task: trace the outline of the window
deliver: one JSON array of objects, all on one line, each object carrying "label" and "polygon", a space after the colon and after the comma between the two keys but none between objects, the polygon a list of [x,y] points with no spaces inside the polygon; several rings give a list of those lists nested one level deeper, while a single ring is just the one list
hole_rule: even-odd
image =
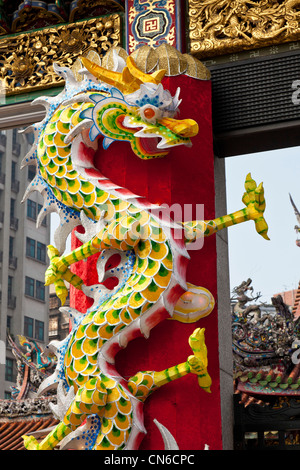
[{"label": "window", "polygon": [[16,179],[16,162],[12,161],[11,166],[11,180],[13,183]]},{"label": "window", "polygon": [[11,198],[10,211],[10,227],[11,229],[16,230],[18,229],[18,220],[15,216],[15,214],[16,200]]},{"label": "window", "polygon": [[25,316],[24,319],[24,334],[25,336],[30,338],[34,338],[41,341],[44,341],[44,322],[43,322],[39,320],[34,320],[33,318]]},{"label": "window", "polygon": [[35,240],[28,237],[26,239],[26,256],[33,258],[44,263],[46,262],[46,246],[45,244]]},{"label": "window", "polygon": [[33,165],[29,165],[28,170],[28,178],[31,182],[33,180],[36,174],[36,167]]},{"label": "window", "polygon": [[25,278],[25,295],[36,299],[44,302],[45,300],[45,287],[44,282],[36,280],[27,276]]},{"label": "window", "polygon": [[28,133],[27,134],[26,132],[25,137],[27,141],[30,145],[33,145],[34,141],[34,133],[32,132]]},{"label": "window", "polygon": [[15,216],[15,201],[16,203],[15,199],[11,199],[10,210],[10,218],[14,218]]},{"label": "window", "polygon": [[37,247],[36,258],[40,261],[45,263],[46,261],[46,245],[40,242],[37,242]]},{"label": "window", "polygon": [[9,240],[9,256],[12,257],[14,253],[14,237],[11,237],[10,235]]},{"label": "window", "polygon": [[13,278],[12,276],[8,276],[8,299],[11,299],[12,298],[13,284]]},{"label": "window", "polygon": [[31,297],[34,297],[35,284],[35,280],[31,278],[26,276],[25,279],[25,294]]},{"label": "window", "polygon": [[9,308],[14,309],[16,308],[16,298],[13,294],[13,278],[12,276],[8,276],[8,281],[7,300],[7,304]]},{"label": "window", "polygon": [[[47,226],[47,216],[45,216],[41,224],[43,226]],[[40,213],[40,212],[43,208],[44,207],[40,204],[38,204],[38,213]]]},{"label": "window", "polygon": [[37,210],[36,204],[37,203],[29,199],[27,201],[27,217],[31,219],[36,220],[37,215],[36,208]]},{"label": "window", "polygon": [[[29,199],[27,201],[27,217],[33,220],[36,220],[39,213],[42,210],[43,206],[42,204],[37,204],[36,202]],[[46,216],[43,220],[41,225],[43,226],[47,226],[47,218]]]},{"label": "window", "polygon": [[24,319],[24,335],[27,337],[33,338],[33,333],[34,321],[32,318],[25,316]]},{"label": "window", "polygon": [[18,131],[15,127],[15,129],[13,129],[13,144],[16,144],[18,140],[17,138],[18,136]]},{"label": "window", "polygon": [[11,331],[12,318],[11,316],[7,316],[7,330],[9,334]]},{"label": "window", "polygon": [[35,339],[42,341],[44,341],[44,322],[37,320],[35,320]]},{"label": "window", "polygon": [[35,258],[35,247],[36,243],[35,240],[32,239],[28,237],[26,239],[26,256],[28,256],[32,258]]},{"label": "window", "polygon": [[5,376],[5,380],[12,382],[14,382],[14,376],[13,371],[14,367],[14,363],[13,359],[7,358],[6,359]]},{"label": "window", "polygon": [[44,283],[40,281],[36,281],[36,298],[39,300],[45,301],[45,288]]}]

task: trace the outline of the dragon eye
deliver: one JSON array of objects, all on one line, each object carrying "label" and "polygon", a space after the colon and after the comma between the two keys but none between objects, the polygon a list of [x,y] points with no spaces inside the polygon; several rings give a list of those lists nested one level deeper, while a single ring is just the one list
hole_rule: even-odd
[{"label": "dragon eye", "polygon": [[149,107],[145,109],[144,110],[144,115],[146,119],[150,119],[149,120],[154,118],[156,114],[154,109]]},{"label": "dragon eye", "polygon": [[141,108],[140,109],[140,115],[144,121],[147,121],[152,124],[155,124],[158,119],[160,119],[161,115],[161,113],[160,109],[155,106],[147,104]]}]

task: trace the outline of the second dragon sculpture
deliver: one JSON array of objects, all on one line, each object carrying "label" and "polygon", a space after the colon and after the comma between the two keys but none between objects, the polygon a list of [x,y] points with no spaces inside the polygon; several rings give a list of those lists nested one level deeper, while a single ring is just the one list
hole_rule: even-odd
[{"label": "second dragon sculpture", "polygon": [[[162,371],[139,372],[127,380],[119,374],[114,365],[114,358],[118,350],[125,347],[139,332],[148,337],[150,329],[166,318],[173,316],[175,306],[184,288],[192,296],[202,296],[207,302],[198,315],[191,316],[182,308],[176,310],[175,320],[190,322],[208,314],[213,308],[213,299],[205,289],[198,292],[186,283],[185,274],[186,261],[189,257],[185,246],[204,236],[209,236],[228,226],[253,219],[258,232],[267,239],[267,225],[263,216],[265,205],[262,183],[258,187],[249,173],[246,180],[243,201],[246,207],[236,213],[208,221],[191,221],[180,224],[182,236],[178,241],[173,235],[173,222],[155,212],[158,207],[112,182],[95,168],[90,157],[101,142],[104,150],[116,140],[128,142],[136,156],[143,159],[163,157],[175,146],[182,145],[190,146],[192,137],[198,133],[198,124],[191,119],[175,119],[180,104],[179,91],[173,97],[161,84],[165,71],[159,70],[151,74],[142,73],[130,56],[125,64],[117,61],[116,71],[108,70],[82,57],[83,81],[77,81],[70,69],[55,67],[57,73],[63,76],[66,82],[64,90],[54,98],[39,99],[47,107],[46,119],[34,126],[35,144],[23,164],[36,164],[37,173],[24,198],[37,189],[43,194],[45,203],[38,222],[46,213],[57,210],[61,218],[61,227],[56,237],[56,247],[49,246],[50,265],[46,273],[46,284],[54,283],[57,294],[63,303],[67,293],[64,280],[94,299],[94,303],[85,314],[66,307],[72,322],[72,328],[68,337],[61,343],[52,342],[47,348],[59,358],[55,373],[41,385],[40,394],[58,386],[58,405],[52,409],[61,421],[40,444],[33,436],[23,436],[27,449],[79,448],[102,450],[137,449],[145,432],[142,414],[142,404],[149,394],[164,384],[190,373],[195,374],[201,387],[209,393],[211,380],[207,370],[208,362],[203,328],[197,328],[189,339],[192,354],[183,363]],[[99,284],[89,287],[69,269],[71,264],[100,252],[97,264]],[[81,236],[82,246],[68,254],[64,254],[66,237],[73,227],[83,224],[86,232]],[[101,282],[111,275],[118,276],[118,285],[109,291]],[[104,268],[107,262],[116,253],[119,257],[118,271]]]}]

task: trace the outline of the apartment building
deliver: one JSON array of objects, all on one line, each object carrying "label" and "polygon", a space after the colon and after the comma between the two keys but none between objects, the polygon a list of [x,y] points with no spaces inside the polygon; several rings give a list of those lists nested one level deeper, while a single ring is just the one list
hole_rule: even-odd
[{"label": "apartment building", "polygon": [[[70,324],[70,320],[67,314],[60,311],[61,302],[57,295],[56,295],[54,286],[52,283],[49,287],[49,329],[48,333],[49,337],[49,341],[56,340],[61,341],[66,338],[69,333]],[[65,301],[64,306],[66,307],[70,306],[70,292],[68,283],[66,282],[65,284],[69,291],[68,296]]]},{"label": "apartment building", "polygon": [[47,246],[50,241],[50,219],[48,215],[39,229],[36,228],[36,219],[43,202],[42,196],[38,192],[31,193],[29,199],[21,204],[22,199],[26,188],[35,173],[34,168],[29,166],[20,171],[21,161],[30,148],[32,136],[19,134],[17,129],[0,131],[0,341],[6,343],[6,364],[0,364],[0,398],[10,398],[10,387],[15,383],[16,373],[16,366],[13,354],[9,348],[6,339],[7,331],[16,339],[19,334],[37,340],[43,348],[48,342],[48,313],[49,295],[48,288],[44,286],[44,274],[48,265]]}]

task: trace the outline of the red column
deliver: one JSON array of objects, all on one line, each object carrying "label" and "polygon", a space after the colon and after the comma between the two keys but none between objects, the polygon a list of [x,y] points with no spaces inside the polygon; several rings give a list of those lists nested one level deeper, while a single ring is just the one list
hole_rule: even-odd
[{"label": "red column", "polygon": [[[181,450],[203,449],[207,443],[211,450],[222,449],[220,396],[217,306],[210,315],[195,324],[182,324],[169,319],[164,321],[152,331],[148,340],[141,338],[135,340],[117,355],[116,362],[118,371],[127,378],[142,370],[161,370],[185,361],[191,352],[188,342],[188,337],[196,327],[204,327],[208,354],[208,369],[213,381],[210,395],[199,388],[195,375],[189,375],[166,385],[149,397],[144,405],[145,425],[148,433],[141,445],[141,449],[159,450],[163,448],[163,442],[158,430],[153,422],[155,418],[170,430]],[[183,204],[204,204],[204,219],[214,218],[214,166],[211,109],[211,83],[183,75],[164,79],[163,84],[174,95],[178,85],[181,89],[180,119],[189,118],[196,120],[199,125],[199,134],[192,139],[194,145],[190,148],[176,146],[165,159],[141,160],[132,153],[129,144],[114,142],[107,151],[101,153],[101,161],[96,162],[99,169],[114,182],[123,186],[155,203]],[[214,236],[205,239],[203,248],[197,251],[190,251],[191,258],[187,271],[187,281],[210,290],[216,300],[217,292],[216,253],[216,240]],[[89,285],[94,283],[95,260],[90,259],[85,263],[81,263],[75,268],[77,273],[82,276]],[[71,305],[83,312],[89,305],[83,295],[72,290]]]}]

